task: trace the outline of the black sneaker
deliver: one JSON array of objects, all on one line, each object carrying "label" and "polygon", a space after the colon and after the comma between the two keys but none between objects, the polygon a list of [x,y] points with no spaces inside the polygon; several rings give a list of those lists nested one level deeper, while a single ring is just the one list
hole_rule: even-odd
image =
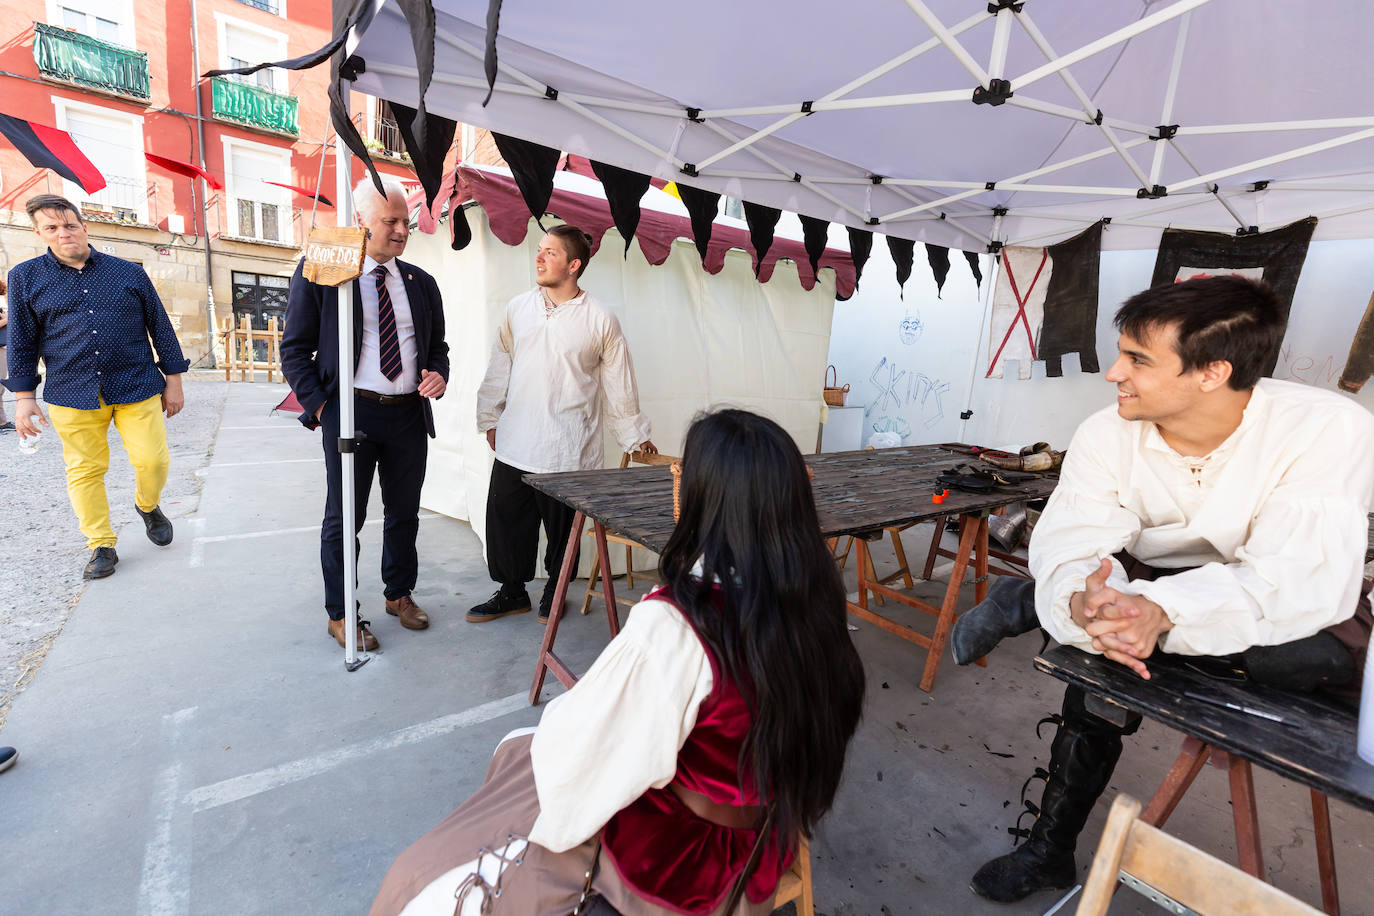
[{"label": "black sneaker", "polygon": [[162,547],[170,545],[173,539],[173,526],[158,506],[146,513],[136,506],[136,510],[144,521],[149,540],[157,546]]},{"label": "black sneaker", "polygon": [[0,772],[3,772],[13,766],[18,756],[16,749],[12,747],[0,747]]},{"label": "black sneaker", "polygon": [[[539,623],[544,624],[548,622],[553,603],[554,594],[547,589],[541,596],[537,617]],[[566,608],[566,598],[560,611],[560,616]]]},{"label": "black sneaker", "polygon": [[512,595],[499,588],[488,600],[470,609],[464,617],[468,622],[481,623],[501,618],[509,615],[528,612],[531,608],[531,601],[526,591]]},{"label": "black sneaker", "polygon": [[90,559],[83,570],[83,578],[89,580],[107,577],[113,573],[118,562],[118,555],[113,547],[99,547],[94,550]]},{"label": "black sneaker", "polygon": [[12,421],[8,421],[0,424],[0,432],[14,431],[16,429],[15,425]]}]

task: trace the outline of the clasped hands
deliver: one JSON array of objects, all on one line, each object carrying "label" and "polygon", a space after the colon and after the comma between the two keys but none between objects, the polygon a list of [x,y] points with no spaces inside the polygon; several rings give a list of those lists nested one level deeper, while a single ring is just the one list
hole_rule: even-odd
[{"label": "clasped hands", "polygon": [[1126,594],[1108,586],[1107,581],[1112,569],[1111,561],[1104,557],[1096,571],[1087,577],[1084,591],[1076,593],[1070,599],[1071,618],[1092,638],[1092,646],[1107,658],[1129,667],[1144,679],[1149,679],[1150,674],[1143,660],[1152,654],[1161,635],[1171,629],[1173,624],[1162,607],[1144,596]]}]

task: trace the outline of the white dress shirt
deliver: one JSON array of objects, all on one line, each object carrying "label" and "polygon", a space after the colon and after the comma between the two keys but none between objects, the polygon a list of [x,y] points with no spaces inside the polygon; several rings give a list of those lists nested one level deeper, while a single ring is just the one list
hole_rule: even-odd
[{"label": "white dress shirt", "polygon": [[394,313],[402,362],[402,370],[395,380],[388,379],[381,371],[379,349],[379,310],[376,278],[372,272],[379,264],[369,255],[364,258],[362,276],[358,279],[363,319],[362,345],[354,381],[354,387],[386,395],[405,394],[417,391],[419,379],[418,349],[415,334],[415,326],[405,286],[399,272],[398,262],[394,258],[381,265],[387,270],[386,283]]},{"label": "white dress shirt", "polygon": [[1154,422],[1124,420],[1113,406],[1094,414],[1079,427],[1066,454],[1059,483],[1034,530],[1029,553],[1040,622],[1058,641],[1092,651],[1088,634],[1070,619],[1069,600],[1103,559],[1123,549],[1147,565],[1188,570],[1152,581],[1128,580],[1116,560],[1108,584],[1123,593],[1143,595],[1162,607],[1175,626],[1161,639],[1162,650],[1185,655],[1223,655],[1304,638],[1352,616],[1360,594],[1369,512],[1374,500],[1374,415],[1342,395],[1294,383],[1262,379],[1254,390],[1239,427],[1216,449],[1205,457],[1182,457],[1164,441]]},{"label": "white dress shirt", "polygon": [[630,451],[650,438],[650,422],[640,411],[634,366],[617,317],[585,292],[546,314],[543,291],[538,287],[508,303],[477,398],[477,425],[479,433],[497,427],[496,458],[509,465],[532,474],[602,468],[602,404],[612,433],[623,450]]}]

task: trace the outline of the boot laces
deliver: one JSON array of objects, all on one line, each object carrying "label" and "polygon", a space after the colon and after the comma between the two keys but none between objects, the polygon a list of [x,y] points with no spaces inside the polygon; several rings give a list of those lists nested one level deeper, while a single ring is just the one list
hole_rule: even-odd
[{"label": "boot laces", "polygon": [[1013,837],[1013,849],[1017,846],[1021,840],[1029,838],[1033,828],[1021,827],[1021,822],[1027,814],[1032,814],[1035,820],[1040,817],[1041,809],[1029,799],[1023,799],[1025,808],[1018,816],[1015,825],[1007,828],[1007,832]]}]

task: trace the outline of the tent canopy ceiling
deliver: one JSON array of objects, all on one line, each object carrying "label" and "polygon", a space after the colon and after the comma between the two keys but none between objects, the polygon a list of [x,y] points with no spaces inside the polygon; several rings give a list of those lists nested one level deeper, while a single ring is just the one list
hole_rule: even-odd
[{"label": "tent canopy ceiling", "polygon": [[[1366,4],[1351,0],[1304,4],[1283,0],[1189,0],[1084,4],[1060,0],[1031,0],[990,13],[986,0],[850,0],[846,4],[699,0],[665,18],[663,6],[635,0],[606,0],[552,14],[547,4],[504,3],[497,42],[500,70],[489,106],[483,66],[488,0],[436,0],[435,77],[425,100],[430,112],[649,174],[835,222],[964,249],[983,249],[989,241],[1045,243],[1071,236],[1102,217],[1111,217],[1105,248],[1152,247],[1165,226],[1233,232],[1253,226],[1266,230],[1312,214],[1321,218],[1316,238],[1374,236],[1374,116],[1362,90],[1369,51]],[[348,49],[366,64],[354,88],[414,107],[418,97],[417,68],[408,26],[397,0],[378,0],[373,16]],[[1009,80],[1011,95],[999,104],[974,104],[975,88],[996,90],[996,80]],[[1159,138],[1158,125],[1179,125],[1176,136]],[[1159,186],[1167,196],[1139,198],[1138,192]]]}]

